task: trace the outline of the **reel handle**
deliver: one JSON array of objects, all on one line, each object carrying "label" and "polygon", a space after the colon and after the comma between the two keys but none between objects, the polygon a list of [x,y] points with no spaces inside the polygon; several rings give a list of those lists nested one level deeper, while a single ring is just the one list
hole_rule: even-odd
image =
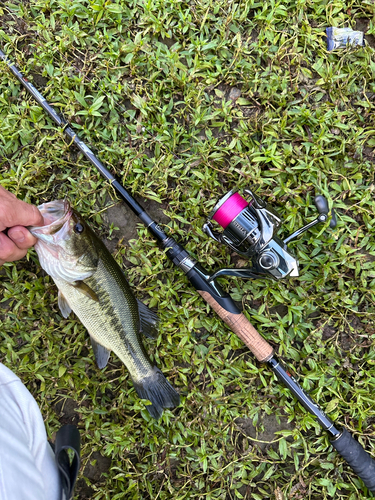
[{"label": "reel handle", "polygon": [[337,451],[347,462],[355,473],[359,476],[370,491],[375,492],[375,460],[366,452],[358,441],[352,437],[350,433],[344,428],[343,431],[338,438],[331,440],[331,443]]},{"label": "reel handle", "polygon": [[[314,200],[315,205],[320,215],[321,214],[328,215],[329,212],[329,208],[327,199],[322,195],[317,195]],[[337,224],[337,220],[333,208],[331,211],[331,220],[329,226],[330,228],[334,228]]]}]

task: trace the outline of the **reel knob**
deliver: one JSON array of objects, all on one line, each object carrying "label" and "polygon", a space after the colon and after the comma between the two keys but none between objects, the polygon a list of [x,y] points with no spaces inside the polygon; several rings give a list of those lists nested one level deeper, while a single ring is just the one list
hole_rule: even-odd
[{"label": "reel knob", "polygon": [[[314,200],[315,205],[319,213],[319,214],[326,215],[328,218],[329,209],[328,202],[326,198],[322,195],[317,195]],[[337,223],[336,215],[335,214],[333,210],[331,210],[331,220],[329,225],[330,229],[336,227]]]}]

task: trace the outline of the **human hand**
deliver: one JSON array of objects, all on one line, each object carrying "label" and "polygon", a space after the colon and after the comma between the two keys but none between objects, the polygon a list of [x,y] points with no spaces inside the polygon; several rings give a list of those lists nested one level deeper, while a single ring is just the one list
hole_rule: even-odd
[{"label": "human hand", "polygon": [[[35,225],[40,226],[44,224],[43,218],[36,206],[24,202],[16,198],[17,197],[0,186],[0,266],[7,262],[17,261],[26,255],[28,249],[35,244],[37,240],[24,226]],[[7,229],[7,234],[3,233]]]}]

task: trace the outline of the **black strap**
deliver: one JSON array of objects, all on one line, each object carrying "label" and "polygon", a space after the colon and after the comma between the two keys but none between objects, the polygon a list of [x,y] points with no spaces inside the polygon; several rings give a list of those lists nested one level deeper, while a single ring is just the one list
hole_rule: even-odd
[{"label": "black strap", "polygon": [[[60,428],[56,435],[55,446],[55,458],[59,471],[61,483],[61,500],[70,500],[73,496],[73,492],[80,465],[80,437],[79,432],[76,426],[68,424]],[[70,458],[67,450],[71,450],[74,454],[72,461]]]}]

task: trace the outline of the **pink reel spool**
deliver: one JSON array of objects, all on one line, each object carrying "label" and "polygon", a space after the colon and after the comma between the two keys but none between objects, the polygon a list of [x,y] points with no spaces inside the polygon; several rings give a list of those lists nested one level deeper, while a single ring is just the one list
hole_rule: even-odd
[{"label": "pink reel spool", "polygon": [[217,222],[225,229],[242,210],[250,204],[241,196],[237,193],[235,193],[227,199],[217,210],[211,218]]}]

